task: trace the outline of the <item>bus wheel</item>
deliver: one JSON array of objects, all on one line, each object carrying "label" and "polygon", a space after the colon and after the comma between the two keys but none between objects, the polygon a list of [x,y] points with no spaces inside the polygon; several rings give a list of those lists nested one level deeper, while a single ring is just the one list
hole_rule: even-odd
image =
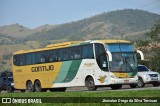
[{"label": "bus wheel", "polygon": [[123,88],[122,87],[122,85],[120,84],[114,84],[116,85],[111,85],[112,90],[115,90]]},{"label": "bus wheel", "polygon": [[97,88],[94,83],[94,81],[92,77],[89,77],[86,81],[86,88],[87,86],[88,90],[93,91],[97,89]]},{"label": "bus wheel", "polygon": [[28,92],[34,92],[34,87],[31,81],[28,81],[26,85],[26,88]]},{"label": "bus wheel", "polygon": [[36,80],[34,84],[35,90],[37,92],[44,92],[48,90],[42,89],[41,84],[39,80]]},{"label": "bus wheel", "polygon": [[136,88],[137,86],[137,84],[130,84],[131,89],[132,88]]}]

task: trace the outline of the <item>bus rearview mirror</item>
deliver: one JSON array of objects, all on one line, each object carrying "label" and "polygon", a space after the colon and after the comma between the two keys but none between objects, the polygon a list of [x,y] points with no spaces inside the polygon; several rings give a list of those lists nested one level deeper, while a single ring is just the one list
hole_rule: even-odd
[{"label": "bus rearview mirror", "polygon": [[137,49],[137,53],[139,53],[141,57],[141,60],[144,60],[144,55],[142,51],[138,50]]},{"label": "bus rearview mirror", "polygon": [[112,59],[112,55],[110,51],[105,52],[108,54],[108,59],[111,63]]}]

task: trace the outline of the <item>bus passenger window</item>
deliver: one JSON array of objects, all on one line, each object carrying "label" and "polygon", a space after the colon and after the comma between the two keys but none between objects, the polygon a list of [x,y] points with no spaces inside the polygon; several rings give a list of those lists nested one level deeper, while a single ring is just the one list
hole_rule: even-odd
[{"label": "bus passenger window", "polygon": [[68,56],[70,60],[79,59],[81,58],[81,48],[79,47],[73,47],[69,49]]},{"label": "bus passenger window", "polygon": [[20,55],[20,65],[22,66],[26,64],[25,61],[25,55]]},{"label": "bus passenger window", "polygon": [[59,55],[59,51],[56,51],[55,54],[54,58],[53,56],[54,61],[57,61],[55,62],[60,61]]},{"label": "bus passenger window", "polygon": [[61,50],[60,51],[60,60],[64,61],[68,60],[68,50],[67,49],[63,49]]},{"label": "bus passenger window", "polygon": [[40,62],[43,63],[45,63],[46,59],[45,60],[45,55],[43,54],[41,54]]},{"label": "bus passenger window", "polygon": [[49,60],[48,58],[49,62],[53,62],[53,53],[50,53],[49,56]]},{"label": "bus passenger window", "polygon": [[93,45],[91,44],[92,45],[87,45],[83,46],[82,53],[82,58],[87,59],[93,59],[94,58],[93,51]]},{"label": "bus passenger window", "polygon": [[19,57],[21,56],[17,55],[14,55],[13,60],[14,65],[19,66],[20,64],[20,58]]}]

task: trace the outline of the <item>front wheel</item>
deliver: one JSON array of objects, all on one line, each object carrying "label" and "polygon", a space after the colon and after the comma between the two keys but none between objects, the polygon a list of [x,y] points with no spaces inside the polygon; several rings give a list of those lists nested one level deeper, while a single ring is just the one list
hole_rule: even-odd
[{"label": "front wheel", "polygon": [[123,88],[122,87],[122,85],[120,84],[114,84],[116,85],[111,85],[112,90],[115,90]]},{"label": "front wheel", "polygon": [[142,78],[138,78],[138,87],[144,87],[145,85],[145,84]]},{"label": "front wheel", "polygon": [[93,91],[97,89],[97,88],[94,83],[94,81],[92,77],[89,77],[86,81],[86,87],[87,87],[89,91]]}]

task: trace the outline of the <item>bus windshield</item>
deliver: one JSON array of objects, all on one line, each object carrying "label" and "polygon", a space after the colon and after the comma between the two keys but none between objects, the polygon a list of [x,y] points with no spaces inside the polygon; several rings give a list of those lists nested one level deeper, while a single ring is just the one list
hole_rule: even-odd
[{"label": "bus windshield", "polygon": [[127,72],[136,71],[137,67],[136,69],[137,65],[136,54],[135,55],[134,50],[131,44],[108,44],[107,47],[108,50],[111,51],[112,55],[112,62],[110,62],[110,71],[119,72]]}]

